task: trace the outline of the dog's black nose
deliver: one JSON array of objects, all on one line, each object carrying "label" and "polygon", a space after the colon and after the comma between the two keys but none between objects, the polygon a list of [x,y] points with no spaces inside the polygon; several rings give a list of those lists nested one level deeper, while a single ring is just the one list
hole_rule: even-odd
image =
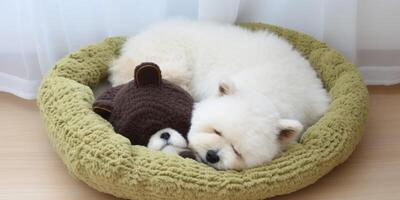
[{"label": "dog's black nose", "polygon": [[165,140],[168,140],[170,138],[170,134],[167,132],[165,132],[161,134],[160,137],[161,138]]},{"label": "dog's black nose", "polygon": [[211,163],[215,163],[219,162],[220,159],[218,155],[217,156],[217,152],[212,150],[208,150],[206,156],[206,158],[207,162]]}]

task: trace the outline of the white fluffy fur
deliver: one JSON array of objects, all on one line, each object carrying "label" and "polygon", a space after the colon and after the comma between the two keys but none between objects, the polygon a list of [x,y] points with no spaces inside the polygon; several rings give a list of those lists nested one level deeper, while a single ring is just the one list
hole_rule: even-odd
[{"label": "white fluffy fur", "polygon": [[[125,83],[132,79],[134,67],[143,62],[154,62],[160,66],[163,77],[179,85],[191,93],[197,102],[193,111],[192,126],[188,136],[189,146],[198,153],[204,162],[218,169],[241,169],[256,166],[271,160],[284,148],[286,144],[294,140],[300,135],[301,131],[317,121],[327,109],[329,98],[315,72],[310,65],[288,42],[269,32],[263,31],[252,32],[235,26],[183,20],[172,20],[155,25],[143,32],[129,39],[123,48],[120,57],[112,64],[110,80],[114,86]],[[219,158],[218,163],[211,163],[207,161],[207,153],[210,150],[216,151]]]}]

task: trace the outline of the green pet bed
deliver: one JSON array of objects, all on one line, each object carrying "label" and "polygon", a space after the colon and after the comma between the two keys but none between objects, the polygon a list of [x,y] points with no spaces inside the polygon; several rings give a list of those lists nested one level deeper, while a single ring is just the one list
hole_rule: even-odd
[{"label": "green pet bed", "polygon": [[111,125],[91,110],[94,97],[92,89],[103,79],[107,77],[107,66],[118,53],[126,38],[119,37],[109,38],[95,45],[91,45],[69,55],[59,61],[44,79],[40,87],[37,101],[46,127],[50,141],[72,175],[95,189],[121,198],[142,200],[147,199],[207,199],[263,199],[296,191],[313,183],[348,158],[360,140],[368,109],[368,93],[356,68],[342,57],[338,52],[330,48],[325,44],[301,33],[270,25],[249,23],[240,25],[253,30],[267,29],[285,38],[308,59],[322,80],[332,99],[327,113],[314,125],[307,130],[298,144],[294,144],[277,158],[265,165],[241,171],[218,171],[204,164],[191,160],[150,150],[141,146],[132,146],[129,140],[115,133]]}]

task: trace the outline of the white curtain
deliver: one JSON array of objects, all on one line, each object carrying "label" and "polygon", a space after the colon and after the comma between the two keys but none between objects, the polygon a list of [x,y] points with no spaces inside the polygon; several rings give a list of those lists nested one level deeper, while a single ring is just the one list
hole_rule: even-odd
[{"label": "white curtain", "polygon": [[188,18],[204,20],[211,20],[228,23],[248,21],[275,24],[310,34],[316,38],[324,41],[342,53],[351,61],[357,64],[365,79],[368,84],[394,84],[400,82],[400,11],[400,1],[394,0],[284,0],[129,0],[0,0],[0,80],[0,91],[10,92],[18,96],[30,99],[35,97],[37,87],[42,77],[59,58],[85,45],[97,42],[106,37],[120,35],[133,35],[151,23],[175,16],[183,16]]},{"label": "white curtain", "polygon": [[400,83],[400,0],[290,0],[241,0],[238,17],[238,21],[254,21],[270,23],[286,27],[306,33],[326,42],[332,47],[336,49],[340,52],[349,60],[356,64],[364,77],[364,81],[368,84],[387,85]]},{"label": "white curtain", "polygon": [[[37,88],[43,76],[57,60],[69,53],[76,50],[85,45],[97,42],[109,36],[128,36],[134,34],[151,23],[175,16],[183,16],[187,18],[223,21],[232,23],[236,20],[232,13],[237,12],[238,0],[234,3],[226,2],[213,7],[223,7],[219,14],[212,10],[208,12],[206,8],[213,5],[213,1],[201,0],[200,3],[196,0],[77,0],[0,0],[0,50],[0,91],[10,92],[23,98],[31,99],[35,98]],[[202,8],[201,17],[198,13],[199,4]],[[230,11],[229,5],[233,10],[236,6],[236,11]]]}]

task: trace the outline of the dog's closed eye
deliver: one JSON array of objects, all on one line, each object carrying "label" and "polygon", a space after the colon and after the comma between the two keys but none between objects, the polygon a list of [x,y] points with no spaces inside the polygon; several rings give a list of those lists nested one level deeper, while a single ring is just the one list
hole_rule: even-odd
[{"label": "dog's closed eye", "polygon": [[242,157],[242,156],[237,150],[234,146],[235,145],[231,145],[232,148],[234,152],[237,156]]},{"label": "dog's closed eye", "polygon": [[213,132],[218,135],[221,136],[222,136],[221,132],[217,131],[219,130],[213,129]]}]

